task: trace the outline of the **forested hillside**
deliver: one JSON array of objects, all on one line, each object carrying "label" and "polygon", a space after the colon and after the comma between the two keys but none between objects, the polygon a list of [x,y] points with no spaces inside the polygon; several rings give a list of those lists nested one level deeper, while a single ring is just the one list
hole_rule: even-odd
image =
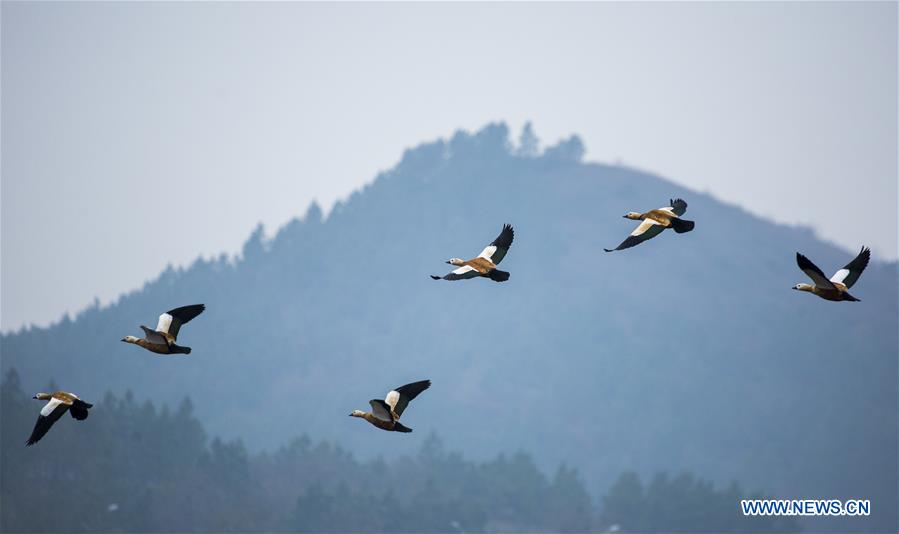
[{"label": "forested hillside", "polygon": [[[77,424],[66,415],[36,446],[25,448],[22,436],[6,429],[32,424],[41,403],[28,399],[16,371],[10,371],[0,388],[4,429],[0,452],[0,528],[4,532],[597,532],[616,525],[625,531],[788,532],[797,530],[797,522],[740,517],[732,504],[744,496],[736,485],[720,491],[686,474],[672,480],[660,473],[644,491],[632,474],[624,474],[609,496],[601,514],[575,469],[559,466],[551,477],[539,470],[529,455],[518,450],[481,463],[471,461],[458,452],[446,451],[437,435],[423,436],[416,452],[395,457],[384,451],[373,459],[362,461],[340,446],[299,437],[269,453],[250,454],[240,440],[209,439],[188,397],[174,409],[136,400],[130,392],[121,398],[106,393],[86,421]],[[688,510],[691,502],[704,499],[708,514],[700,520]]]},{"label": "forested hillside", "polygon": [[[397,165],[323,215],[317,205],[269,236],[257,228],[238,257],[201,258],[186,268],[171,268],[110,306],[95,306],[46,328],[33,328],[2,336],[2,369],[18,368],[28,395],[51,380],[91,401],[132,388],[139,406],[147,399],[174,405],[189,395],[195,416],[212,435],[243,439],[249,454],[275,450],[300,434],[333,443],[371,469],[377,456],[418,454],[432,432],[476,462],[521,449],[531,453],[538,468],[551,472],[563,463],[577,470],[591,495],[604,496],[622,472],[633,471],[648,482],[657,471],[691,472],[724,488],[731,481],[784,498],[870,498],[875,513],[868,519],[830,519],[813,524],[816,530],[895,529],[897,501],[897,265],[874,259],[853,291],[861,303],[832,303],[789,289],[806,278],[794,262],[798,250],[832,273],[855,254],[821,241],[808,229],[774,224],[714,198],[631,168],[582,162],[583,147],[576,136],[539,152],[531,141],[514,148],[505,125],[491,125],[476,133],[462,133],[408,150]],[[160,357],[119,341],[171,307],[203,301],[208,310],[182,330],[178,343],[193,347],[191,356]],[[687,234],[666,233],[633,249],[607,254],[601,248],[617,245],[635,226],[621,215],[663,206],[672,197],[683,197],[697,229]],[[434,381],[402,417],[414,434],[383,433],[345,415],[398,385],[425,378]],[[504,222],[515,225],[515,240],[502,265],[511,280],[432,281],[428,274],[446,274],[448,257],[472,257],[497,235]],[[32,422],[3,421],[3,433],[28,434]]]}]

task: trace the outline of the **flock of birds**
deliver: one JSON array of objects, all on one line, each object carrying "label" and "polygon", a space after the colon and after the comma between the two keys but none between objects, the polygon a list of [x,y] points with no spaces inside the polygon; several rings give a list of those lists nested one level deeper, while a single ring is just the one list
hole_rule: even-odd
[{"label": "flock of birds", "polygon": [[[864,246],[858,256],[828,279],[818,267],[802,254],[796,253],[797,266],[815,283],[811,284],[801,283],[792,289],[809,292],[829,301],[860,301],[847,292],[857,281],[870,260],[870,249]],[[202,303],[177,308],[161,314],[155,329],[140,325],[145,337],[126,336],[121,341],[139,346],[157,354],[190,354],[192,348],[177,345],[176,340],[182,326],[201,314],[206,308]],[[459,258],[452,258],[445,262],[458,268],[443,276],[430,275],[434,279],[451,281],[482,277],[498,282],[508,281],[511,273],[497,269],[498,264],[504,259],[514,239],[514,229],[506,223],[499,235],[476,257],[467,261]],[[629,212],[624,218],[642,221],[616,249],[603,249],[608,252],[630,248],[659,235],[664,229],[672,228],[677,234],[692,231],[695,222],[682,219],[688,204],[682,199],[670,200],[670,205],[643,213]],[[400,418],[410,402],[431,386],[430,380],[423,380],[401,386],[388,392],[384,400],[370,399],[371,412],[355,410],[348,415],[363,419],[381,430],[407,433],[413,430],[400,423]],[[41,411],[32,433],[25,445],[32,445],[41,439],[68,410],[75,420],[87,419],[92,404],[82,401],[77,395],[62,391],[51,393],[38,393],[32,398],[48,401]]]}]

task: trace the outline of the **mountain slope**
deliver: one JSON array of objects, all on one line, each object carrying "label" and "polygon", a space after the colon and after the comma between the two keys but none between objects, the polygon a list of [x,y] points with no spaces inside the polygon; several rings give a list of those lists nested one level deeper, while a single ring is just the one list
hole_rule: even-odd
[{"label": "mountain slope", "polygon": [[[170,270],[108,308],[90,308],[72,321],[2,336],[3,368],[17,367],[26,386],[37,388],[51,379],[89,399],[127,382],[140,394],[174,402],[189,393],[209,431],[244,438],[251,447],[273,447],[302,432],[337,441],[360,455],[416,450],[418,438],[436,429],[450,446],[480,456],[521,446],[549,467],[562,460],[578,467],[598,494],[622,471],[687,470],[724,482],[731,480],[787,498],[871,498],[878,513],[867,519],[821,522],[816,528],[845,530],[895,527],[897,460],[897,265],[873,262],[853,291],[861,303],[831,303],[789,290],[806,277],[795,266],[794,253],[800,250],[829,272],[846,263],[849,254],[817,239],[810,230],[777,225],[655,176],[620,167],[581,163],[581,144],[575,137],[531,158],[510,150],[506,126],[492,125],[473,135],[463,133],[407,151],[398,165],[336,207],[325,221],[316,206],[267,241],[256,231],[237,260],[198,261],[187,269]],[[117,341],[173,306],[205,301],[208,310],[180,333],[179,343],[193,347],[190,357],[158,357]],[[617,245],[635,224],[620,217],[627,211],[651,209],[678,195],[690,202],[686,218],[697,221],[695,232],[663,235],[632,250],[607,254],[601,248]],[[474,256],[507,222],[514,224],[517,237],[501,267],[511,272],[511,281],[434,282],[427,275],[447,272],[446,258]],[[405,437],[377,431],[345,415],[398,385],[427,377],[435,384],[412,404],[402,421],[416,432]]]}]

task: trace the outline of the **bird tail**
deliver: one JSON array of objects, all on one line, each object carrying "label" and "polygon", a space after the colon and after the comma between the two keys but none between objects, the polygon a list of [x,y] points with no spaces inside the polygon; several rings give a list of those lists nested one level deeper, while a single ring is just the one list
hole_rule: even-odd
[{"label": "bird tail", "polygon": [[70,409],[70,414],[74,419],[79,420],[86,420],[89,414],[88,408],[83,405],[74,404]]},{"label": "bird tail", "polygon": [[172,345],[170,348],[171,353],[174,354],[190,354],[191,352],[191,348],[189,347],[180,346],[176,345]]},{"label": "bird tail", "polygon": [[413,430],[410,428],[406,427],[403,425],[398,421],[397,420],[394,424],[394,431],[404,433],[411,433]]},{"label": "bird tail", "polygon": [[843,293],[843,300],[855,302],[857,302],[861,301],[861,300],[847,293]]},{"label": "bird tail", "polygon": [[677,233],[685,233],[693,230],[695,225],[694,221],[685,220],[678,218],[670,218],[671,226],[675,231]]},{"label": "bird tail", "polygon": [[492,269],[487,275],[491,280],[498,282],[502,282],[507,281],[510,277],[510,272],[501,271],[496,269]]}]

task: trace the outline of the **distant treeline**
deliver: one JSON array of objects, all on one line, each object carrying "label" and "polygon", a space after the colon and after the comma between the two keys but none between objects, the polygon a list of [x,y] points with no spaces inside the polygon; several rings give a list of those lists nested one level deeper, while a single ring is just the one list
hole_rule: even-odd
[{"label": "distant treeline", "polygon": [[598,506],[587,492],[576,470],[562,466],[550,478],[539,471],[528,454],[519,452],[482,463],[466,460],[458,453],[445,451],[437,436],[424,437],[417,455],[362,462],[340,447],[302,437],[272,453],[249,455],[241,441],[209,440],[188,398],[176,410],[135,401],[130,393],[121,398],[108,394],[98,402],[86,422],[77,422],[66,416],[34,447],[23,446],[42,404],[31,399],[33,392],[24,392],[15,369],[6,374],[0,388],[2,416],[2,448],[0,506],[2,532],[261,532],[559,532],[650,531],[787,532],[799,530],[795,521],[743,518],[739,514],[740,487],[733,485],[722,492],[688,474],[670,479],[661,473],[645,488],[634,473],[623,474]]}]

